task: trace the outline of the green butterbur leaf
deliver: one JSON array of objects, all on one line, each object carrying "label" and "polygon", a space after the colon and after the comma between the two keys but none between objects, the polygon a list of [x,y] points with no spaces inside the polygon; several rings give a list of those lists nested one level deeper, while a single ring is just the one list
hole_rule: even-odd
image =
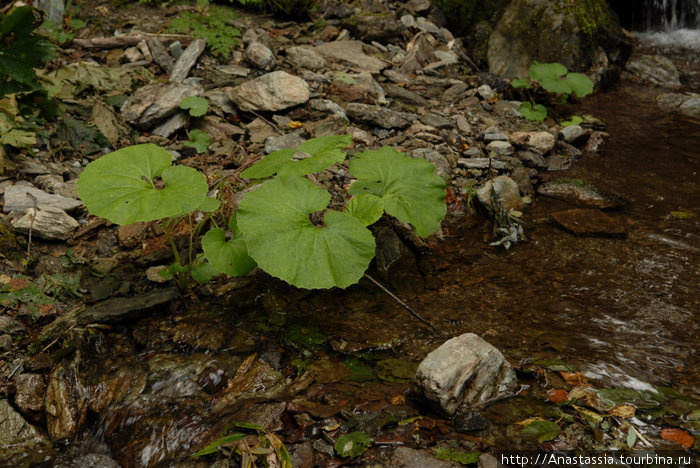
[{"label": "green butterbur leaf", "polygon": [[573,90],[572,88],[566,80],[562,80],[556,77],[546,77],[541,80],[541,86],[547,91],[551,93],[566,94],[570,94]]},{"label": "green butterbur leaf", "polygon": [[[241,176],[245,178],[256,179],[269,177],[275,174],[287,174],[304,175],[322,171],[333,165],[344,162],[346,154],[342,149],[350,145],[352,140],[350,135],[331,135],[329,136],[315,138],[302,143],[298,149],[285,149],[272,152],[253,166],[242,172]],[[295,156],[303,155],[308,157],[296,160]]]},{"label": "green butterbur leaf", "polygon": [[219,200],[208,196],[203,199],[202,203],[197,207],[198,211],[206,212],[210,213],[218,210],[220,206]]},{"label": "green butterbur leaf", "polygon": [[519,78],[516,78],[512,80],[511,85],[513,88],[517,88],[532,89],[532,86],[528,80]]},{"label": "green butterbur leaf", "polygon": [[531,121],[543,121],[547,115],[547,111],[546,107],[540,104],[537,104],[533,107],[532,103],[528,102],[524,102],[519,106],[519,111],[521,115]]},{"label": "green butterbur leaf", "polygon": [[[81,174],[76,186],[78,194],[87,207],[91,214],[105,218],[116,224],[122,225],[140,221],[144,222],[191,213],[201,205],[209,188],[205,176],[192,168],[181,166],[171,166],[171,155],[165,150],[153,144],[144,144],[124,148],[106,155],[90,163]],[[161,178],[163,186],[161,189],[157,177]]]},{"label": "green butterbur leaf", "polygon": [[374,223],[382,216],[384,209],[384,204],[381,198],[371,193],[363,193],[352,198],[346,206],[345,211],[349,214],[356,218],[366,226],[368,226]]},{"label": "green butterbur leaf", "polygon": [[559,63],[542,63],[534,61],[529,70],[529,74],[532,80],[541,81],[545,79],[556,79],[567,74],[567,68]]},{"label": "green butterbur leaf", "polygon": [[210,264],[220,272],[232,276],[244,276],[256,267],[256,263],[248,254],[247,248],[245,243],[240,235],[235,235],[233,239],[226,241],[226,232],[222,229],[212,229],[206,233],[202,241],[202,247],[205,256]]},{"label": "green butterbur leaf", "polygon": [[184,110],[189,110],[189,115],[193,117],[200,117],[206,114],[209,105],[209,101],[204,98],[195,96],[191,96],[185,98],[180,102],[179,107]]},{"label": "green butterbur leaf", "polygon": [[436,175],[434,165],[426,160],[411,158],[391,147],[386,146],[380,149],[355,154],[349,163],[349,171],[357,179],[349,189],[350,194],[372,193],[380,197],[384,203],[384,210],[389,214],[413,226],[417,235],[425,237],[437,231],[446,213],[446,208],[443,200],[446,194],[444,180]]},{"label": "green butterbur leaf", "polygon": [[250,255],[263,270],[293,285],[308,289],[338,287],[344,288],[359,281],[374,256],[375,243],[372,234],[354,217],[346,213],[328,210],[323,218],[323,226],[314,226],[309,216],[313,213],[326,209],[330,199],[330,194],[304,177],[285,175],[263,184],[243,197],[239,204],[237,219]]},{"label": "green butterbur leaf", "polygon": [[578,98],[579,97],[583,97],[592,93],[594,88],[594,84],[586,75],[579,73],[575,73],[571,72],[566,77],[566,81]]},{"label": "green butterbur leaf", "polygon": [[9,145],[18,148],[32,148],[36,143],[36,133],[31,131],[23,130],[15,128],[0,136],[0,145]]},{"label": "green butterbur leaf", "polygon": [[190,140],[185,142],[184,145],[187,146],[194,147],[197,153],[201,153],[206,152],[209,147],[210,143],[210,138],[205,131],[194,129],[189,131]]},{"label": "green butterbur leaf", "polygon": [[573,115],[570,120],[562,122],[562,126],[564,127],[578,125],[583,122],[583,118],[577,115]]}]

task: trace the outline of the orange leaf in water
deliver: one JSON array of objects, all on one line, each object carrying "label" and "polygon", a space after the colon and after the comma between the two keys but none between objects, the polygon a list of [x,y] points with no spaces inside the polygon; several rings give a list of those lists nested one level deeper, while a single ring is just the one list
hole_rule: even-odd
[{"label": "orange leaf in water", "polygon": [[548,392],[548,397],[549,401],[554,402],[564,402],[569,400],[568,395],[566,391],[567,390],[559,389],[553,389]]},{"label": "orange leaf in water", "polygon": [[576,386],[581,385],[587,383],[587,378],[583,372],[560,372],[561,376],[563,377],[567,384]]},{"label": "orange leaf in water", "polygon": [[693,445],[694,441],[694,437],[690,434],[684,430],[675,428],[666,428],[661,430],[661,438],[664,440],[669,440],[674,442],[682,446],[687,449]]}]

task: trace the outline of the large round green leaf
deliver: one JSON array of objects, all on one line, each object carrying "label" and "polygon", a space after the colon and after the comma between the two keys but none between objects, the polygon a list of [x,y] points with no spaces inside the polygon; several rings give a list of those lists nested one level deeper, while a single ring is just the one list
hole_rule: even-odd
[{"label": "large round green leaf", "polygon": [[226,232],[222,229],[210,229],[202,239],[202,247],[204,254],[210,265],[220,272],[232,276],[241,276],[245,275],[255,268],[256,264],[249,256],[245,243],[240,235],[236,235],[233,239],[226,241]]},{"label": "large round green leaf", "polygon": [[446,212],[446,207],[443,201],[446,195],[444,180],[436,175],[433,164],[423,159],[411,158],[391,147],[386,146],[379,149],[355,154],[349,163],[349,171],[357,180],[351,185],[349,192],[354,195],[362,193],[373,193],[383,199],[386,212],[404,222],[411,224],[419,236],[427,236],[438,230]]},{"label": "large round green leaf", "polygon": [[[153,144],[143,144],[124,148],[106,155],[90,163],[81,174],[76,186],[77,192],[91,214],[105,218],[114,223],[122,225],[140,221],[144,222],[191,213],[203,202],[208,190],[208,185],[204,176],[195,169],[183,166],[171,166],[171,155],[165,150]],[[156,177],[161,177],[162,185],[157,181]]]},{"label": "large round green leaf", "polygon": [[579,73],[572,72],[566,75],[566,80],[568,84],[576,95],[578,97],[583,97],[587,95],[592,93],[594,88],[594,83],[586,75]]},{"label": "large round green leaf", "polygon": [[315,226],[308,217],[313,213],[326,209],[331,197],[327,192],[304,177],[285,175],[263,184],[243,197],[239,204],[237,220],[250,255],[264,271],[298,287],[310,289],[337,287],[344,288],[357,282],[362,276],[374,255],[375,245],[373,235],[356,218],[344,212],[328,211],[324,217],[324,226]]},{"label": "large round green leaf", "polygon": [[537,61],[534,61],[529,70],[530,79],[541,81],[547,78],[557,78],[566,75],[568,70],[564,65],[557,63],[541,63]]}]

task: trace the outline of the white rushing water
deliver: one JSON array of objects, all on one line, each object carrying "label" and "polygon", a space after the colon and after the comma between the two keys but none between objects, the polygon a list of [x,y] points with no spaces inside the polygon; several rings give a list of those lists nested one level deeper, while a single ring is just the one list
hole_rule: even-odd
[{"label": "white rushing water", "polygon": [[643,42],[652,46],[686,48],[700,51],[700,29],[678,29],[678,30],[646,32],[638,32],[633,34]]}]

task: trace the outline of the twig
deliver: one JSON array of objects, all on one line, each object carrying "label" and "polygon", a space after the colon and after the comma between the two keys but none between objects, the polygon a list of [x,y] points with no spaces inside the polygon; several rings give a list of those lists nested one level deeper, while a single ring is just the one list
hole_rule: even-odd
[{"label": "twig", "polygon": [[34,205],[29,228],[28,237],[27,253],[27,257],[30,257],[31,253],[30,254],[31,249],[32,237],[33,226],[35,218],[38,212],[38,202],[36,197],[29,192],[26,192],[26,195],[32,199]]},{"label": "twig", "polygon": [[442,338],[447,337],[444,333],[439,330],[431,323],[416,312],[403,301],[384,286],[372,277],[365,272],[364,276],[377,286],[384,292],[397,302],[400,305],[412,314],[416,318],[431,329],[435,333]]},{"label": "twig", "polygon": [[46,351],[57,342],[62,337],[67,333],[78,325],[78,323],[76,323],[71,326],[64,332],[59,334],[56,338],[43,348],[38,354],[42,353]]},{"label": "twig", "polygon": [[282,135],[284,135],[284,132],[278,127],[276,123],[272,122],[259,114],[256,112],[251,110],[247,112],[249,112],[264,121],[271,126],[278,132]]}]

